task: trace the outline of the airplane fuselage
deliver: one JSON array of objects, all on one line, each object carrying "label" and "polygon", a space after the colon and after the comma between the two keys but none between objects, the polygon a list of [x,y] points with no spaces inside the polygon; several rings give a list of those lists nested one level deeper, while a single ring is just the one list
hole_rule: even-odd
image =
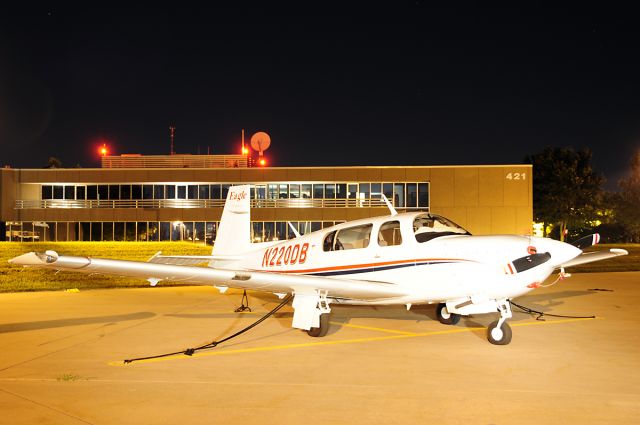
[{"label": "airplane fuselage", "polygon": [[[300,274],[345,279],[381,282],[405,288],[410,295],[400,298],[361,301],[357,299],[338,299],[339,302],[358,304],[415,304],[462,298],[471,294],[492,299],[507,299],[519,296],[537,287],[553,272],[555,263],[578,256],[579,250],[570,245],[544,238],[511,235],[473,236],[464,233],[450,234],[452,229],[442,228],[433,231],[432,238],[419,242],[415,228],[415,221],[425,213],[404,213],[398,215],[359,220],[339,225],[266,247],[249,253],[240,264],[241,269],[288,274]],[[540,252],[553,252],[554,263],[540,266],[516,274],[509,265],[513,259]],[[327,237],[337,231],[337,236],[354,228],[360,232],[361,237],[351,237],[352,246],[336,249],[327,243]],[[384,242],[380,236],[385,230],[385,226],[395,231],[395,241],[391,244]]]}]

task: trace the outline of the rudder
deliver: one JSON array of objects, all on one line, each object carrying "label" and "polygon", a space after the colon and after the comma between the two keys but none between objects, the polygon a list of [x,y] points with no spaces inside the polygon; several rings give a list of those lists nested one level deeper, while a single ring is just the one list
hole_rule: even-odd
[{"label": "rudder", "polygon": [[231,256],[243,254],[249,250],[250,246],[250,185],[230,186],[227,196],[220,223],[212,251],[212,255],[217,256]]}]

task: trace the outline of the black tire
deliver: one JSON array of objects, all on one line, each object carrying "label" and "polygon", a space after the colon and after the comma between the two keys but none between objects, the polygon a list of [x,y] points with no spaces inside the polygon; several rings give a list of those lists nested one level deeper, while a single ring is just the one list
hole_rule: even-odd
[{"label": "black tire", "polygon": [[490,343],[496,345],[506,345],[510,343],[512,339],[512,331],[509,325],[505,321],[502,325],[500,329],[497,328],[498,320],[496,320],[489,325],[487,331],[487,338]]},{"label": "black tire", "polygon": [[440,323],[447,325],[454,325],[458,323],[461,317],[459,314],[449,313],[446,307],[446,303],[439,303],[436,309],[436,314],[438,319]]},{"label": "black tire", "polygon": [[320,314],[320,326],[316,328],[310,328],[307,332],[309,336],[314,337],[323,337],[327,334],[329,327],[329,313]]}]

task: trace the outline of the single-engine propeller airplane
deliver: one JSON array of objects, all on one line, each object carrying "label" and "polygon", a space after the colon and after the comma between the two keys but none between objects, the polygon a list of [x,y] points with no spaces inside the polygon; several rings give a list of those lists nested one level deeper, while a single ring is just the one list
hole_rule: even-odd
[{"label": "single-engine propeller airplane", "polygon": [[[178,281],[201,285],[212,285],[224,293],[229,287],[271,292],[283,299],[288,293],[293,295],[293,327],[305,330],[312,337],[324,337],[329,329],[330,304],[381,305],[400,305],[437,304],[436,315],[441,324],[456,325],[461,316],[499,312],[499,319],[489,324],[487,338],[492,344],[505,345],[511,341],[512,333],[506,320],[512,317],[509,300],[537,288],[557,269],[581,264],[627,254],[626,250],[614,249],[608,251],[583,253],[581,249],[597,243],[598,235],[591,235],[570,244],[546,238],[510,235],[473,236],[463,228],[441,216],[423,212],[398,213],[385,198],[390,215],[347,222],[294,238],[282,241],[250,243],[250,212],[249,185],[230,187],[211,256],[164,256],[158,253],[146,262],[57,255],[56,251],[30,252],[9,260],[12,264],[86,273],[99,273],[144,278],[153,286],[162,281]],[[209,267],[196,266],[206,261]]]}]

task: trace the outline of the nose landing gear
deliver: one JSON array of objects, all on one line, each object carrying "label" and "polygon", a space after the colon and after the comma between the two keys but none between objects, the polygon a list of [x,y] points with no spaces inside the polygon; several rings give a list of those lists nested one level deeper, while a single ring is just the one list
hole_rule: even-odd
[{"label": "nose landing gear", "polygon": [[506,345],[510,343],[512,338],[512,331],[510,327],[506,322],[506,319],[513,317],[509,301],[507,300],[501,300],[498,305],[498,310],[500,313],[500,319],[493,322],[488,326],[487,333],[487,338],[490,343],[496,345]]}]

